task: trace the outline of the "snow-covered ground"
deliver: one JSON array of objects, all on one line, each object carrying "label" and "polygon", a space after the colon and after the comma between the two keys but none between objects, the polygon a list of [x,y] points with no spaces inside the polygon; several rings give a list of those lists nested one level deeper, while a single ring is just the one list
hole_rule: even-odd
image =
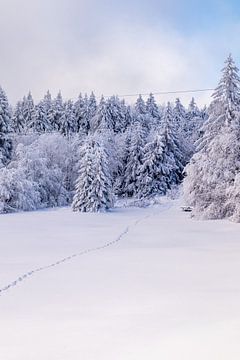
[{"label": "snow-covered ground", "polygon": [[[0,360],[7,360],[201,360],[240,360],[240,225],[225,221],[195,221],[190,219],[188,213],[180,212],[180,200],[165,200],[162,205],[144,209],[128,208],[119,208],[107,214],[86,214],[72,213],[70,208],[0,216],[0,289],[10,285],[10,289],[0,292]],[[78,255],[54,266],[47,267],[73,254]],[[23,280],[14,285],[19,276],[23,276]],[[44,268],[36,273],[30,271],[39,268]],[[84,254],[86,249],[93,249]]]}]

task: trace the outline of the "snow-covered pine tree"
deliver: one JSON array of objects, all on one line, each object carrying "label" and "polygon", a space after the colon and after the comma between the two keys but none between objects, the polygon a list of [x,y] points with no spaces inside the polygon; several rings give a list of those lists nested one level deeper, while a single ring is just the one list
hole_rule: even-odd
[{"label": "snow-covered pine tree", "polygon": [[25,129],[25,122],[23,110],[23,101],[18,101],[16,105],[13,113],[12,122],[12,129],[14,133],[19,134],[23,133]]},{"label": "snow-covered pine tree", "polygon": [[53,111],[52,115],[52,119],[48,119],[52,122],[52,126],[51,126],[53,131],[60,131],[61,125],[61,120],[60,120],[63,114],[64,110],[64,106],[61,92],[59,91],[56,98],[53,100],[52,107],[52,111]]},{"label": "snow-covered pine tree", "polygon": [[165,153],[165,137],[161,134],[155,133],[152,140],[145,145],[143,153],[143,163],[140,167],[139,171],[137,196],[140,198],[151,198],[157,195],[161,195],[166,194],[169,187],[171,167],[171,164],[167,162],[168,158]]},{"label": "snow-covered pine tree", "polygon": [[210,107],[210,116],[206,125],[203,126],[204,132],[204,138],[200,145],[199,150],[193,157],[190,163],[186,168],[187,177],[184,182],[184,192],[185,198],[188,204],[194,207],[193,214],[198,217],[210,219],[215,219],[231,217],[235,220],[239,221],[239,207],[237,203],[239,187],[240,151],[240,120],[238,108],[240,98],[239,94],[240,82],[238,75],[238,71],[231,56],[227,60],[220,83],[213,95],[214,99]]},{"label": "snow-covered pine tree", "polygon": [[77,132],[80,132],[85,134],[86,136],[88,133],[89,129],[89,125],[87,121],[86,122],[87,112],[88,100],[87,95],[83,98],[81,93],[80,93],[77,100],[74,104],[73,109],[76,120],[76,128]]},{"label": "snow-covered pine tree", "polygon": [[77,132],[77,123],[76,118],[74,112],[74,108],[72,100],[69,100],[64,104],[64,108],[61,119],[60,120],[60,131],[63,135],[68,137],[68,138],[72,135]]},{"label": "snow-covered pine tree", "polygon": [[209,107],[208,114],[210,115],[203,125],[201,132],[202,136],[196,143],[198,151],[211,141],[220,131],[236,114],[239,110],[240,98],[240,78],[238,73],[239,71],[231,55],[229,55],[222,70],[222,76],[218,85],[212,96],[213,100]]},{"label": "snow-covered pine tree", "polygon": [[183,132],[185,128],[187,114],[186,116],[186,110],[184,106],[182,104],[179,98],[177,98],[175,102],[175,106],[173,109],[173,114],[174,120],[173,118],[175,128],[178,133],[183,135],[184,136]]},{"label": "snow-covered pine tree", "polygon": [[115,133],[124,132],[125,128],[125,105],[123,101],[122,104],[117,96],[113,96],[108,99],[106,103],[108,109],[109,117],[110,115],[111,126],[113,130]]},{"label": "snow-covered pine tree", "polygon": [[48,126],[48,127],[46,130],[47,132],[51,132],[55,130],[55,109],[54,105],[55,105],[51,95],[49,91],[48,91],[44,98],[44,104],[46,116],[47,121],[46,122]]},{"label": "snow-covered pine tree", "polygon": [[186,155],[186,161],[187,163],[195,151],[195,144],[196,140],[200,137],[200,129],[203,123],[202,117],[193,97],[191,101],[188,110],[183,106],[178,98],[176,100],[175,106],[173,110],[175,127],[178,133],[179,140],[185,150],[183,151]]},{"label": "snow-covered pine tree", "polygon": [[150,115],[152,122],[151,127],[153,127],[155,129],[160,129],[161,117],[160,111],[158,105],[157,105],[153,94],[151,92],[146,103],[146,110],[149,115]]},{"label": "snow-covered pine tree", "polygon": [[204,122],[207,121],[208,117],[208,108],[205,104],[204,106],[201,110],[200,108],[200,115],[202,119],[202,124],[206,123]]},{"label": "snow-covered pine tree", "polygon": [[195,142],[199,139],[200,135],[200,128],[202,127],[203,123],[203,118],[199,109],[197,106],[194,98],[193,97],[189,105],[188,110],[186,114],[186,119],[184,129],[185,138],[192,144],[193,148],[194,151],[195,149]]},{"label": "snow-covered pine tree", "polygon": [[91,135],[86,138],[84,145],[81,147],[80,152],[79,175],[76,184],[76,190],[73,201],[72,206],[73,211],[88,212],[97,212],[109,210],[113,205],[113,191],[111,175],[108,160],[108,155],[101,140],[97,137]]},{"label": "snow-covered pine tree", "polygon": [[11,113],[10,108],[6,94],[2,88],[0,86],[0,167],[5,165],[9,162],[11,158],[12,148],[12,141],[9,134],[10,134],[11,128]]},{"label": "snow-covered pine tree", "polygon": [[10,108],[6,94],[4,90],[0,86],[0,134],[5,134],[10,132],[11,128],[11,113]]},{"label": "snow-covered pine tree", "polygon": [[[126,129],[124,133],[120,133],[115,135],[116,148],[118,156],[118,171],[114,184],[115,193],[119,196],[125,196],[124,181],[125,177],[125,173],[128,161],[129,156],[129,152],[131,140],[131,134],[133,126],[133,123],[126,128]],[[130,115],[132,121],[132,115]],[[131,110],[130,113],[128,114],[131,114]]]},{"label": "snow-covered pine tree", "polygon": [[[193,215],[199,218],[210,219],[219,219],[233,216],[234,220],[240,221],[240,217],[237,192],[240,192],[239,183],[240,153],[240,118],[237,124],[226,124],[216,136],[200,151],[194,155],[190,163],[186,168],[187,177],[184,181],[184,187],[183,185],[185,199],[188,205],[193,206]],[[232,121],[237,121],[237,118]]]},{"label": "snow-covered pine tree", "polygon": [[105,133],[108,131],[113,131],[113,126],[114,126],[112,117],[109,111],[109,107],[107,103],[104,98],[105,97],[102,97],[97,109],[95,116],[91,119],[90,124],[91,133],[95,133],[96,132],[101,133]]},{"label": "snow-covered pine tree", "polygon": [[36,108],[34,104],[33,98],[31,92],[29,92],[27,96],[23,98],[22,105],[23,116],[24,120],[23,121],[23,130],[22,128],[23,133],[25,133],[29,131],[34,131],[34,128],[37,121],[37,115]]},{"label": "snow-covered pine tree", "polygon": [[28,125],[29,132],[37,133],[40,134],[48,131],[49,126],[44,110],[44,105],[42,101],[38,103],[35,108],[36,112],[36,116],[31,118],[31,122]]},{"label": "snow-covered pine tree", "polygon": [[136,101],[134,108],[134,121],[142,122],[141,123],[145,130],[149,132],[150,128],[149,119],[150,119],[150,115],[147,113],[146,104],[144,100],[140,94]]},{"label": "snow-covered pine tree", "polygon": [[123,120],[123,126],[121,130],[121,133],[124,133],[131,122],[132,118],[131,111],[131,106],[127,105],[124,98],[120,102],[121,107],[121,111],[123,115],[124,119]]},{"label": "snow-covered pine tree", "polygon": [[36,117],[32,119],[30,123],[29,124],[29,129],[33,132],[39,133],[50,132],[54,129],[54,108],[51,95],[49,91],[47,91],[47,93],[44,97],[37,105],[35,109],[36,109]]},{"label": "snow-covered pine tree", "polygon": [[133,112],[132,107],[128,105],[128,106],[125,107],[125,127],[124,131],[127,131],[133,122]]},{"label": "snow-covered pine tree", "polygon": [[163,118],[163,128],[162,132],[165,151],[165,164],[168,164],[170,170],[169,173],[169,186],[179,184],[183,177],[183,171],[185,163],[186,155],[184,152],[186,148],[180,143],[179,139],[178,134],[175,129],[173,110],[171,105],[168,101]]},{"label": "snow-covered pine tree", "polygon": [[139,95],[139,96],[136,101],[135,106],[135,110],[140,114],[145,115],[147,112],[145,101],[143,100],[142,95]]},{"label": "snow-covered pine tree", "polygon": [[135,121],[131,126],[129,134],[129,138],[126,145],[128,145],[126,156],[126,163],[124,171],[123,179],[121,188],[123,195],[130,197],[136,196],[138,192],[139,182],[139,178],[141,171],[141,167],[143,163],[144,149],[146,142],[146,132],[141,121]]},{"label": "snow-covered pine tree", "polygon": [[90,122],[92,118],[96,115],[97,109],[97,103],[96,98],[94,93],[92,92],[89,97],[88,102],[88,121]]}]

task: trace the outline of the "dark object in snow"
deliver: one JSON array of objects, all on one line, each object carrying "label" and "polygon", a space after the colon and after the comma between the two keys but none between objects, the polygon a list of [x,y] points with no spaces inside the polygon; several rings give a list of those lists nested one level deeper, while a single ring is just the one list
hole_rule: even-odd
[{"label": "dark object in snow", "polygon": [[187,212],[192,212],[193,208],[192,210],[192,207],[188,206],[183,206],[181,207],[182,211]]}]

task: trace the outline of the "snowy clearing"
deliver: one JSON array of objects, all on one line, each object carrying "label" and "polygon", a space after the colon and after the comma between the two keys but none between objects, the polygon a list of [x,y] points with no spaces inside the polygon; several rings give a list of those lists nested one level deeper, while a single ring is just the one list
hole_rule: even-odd
[{"label": "snowy clearing", "polygon": [[[41,271],[35,272],[6,291],[2,292],[0,298],[0,354],[2,360],[71,360],[75,359],[98,360],[176,360],[203,360],[238,360],[240,355],[240,281],[240,225],[225,221],[192,221],[189,214],[181,211],[181,200],[163,200],[163,205],[145,209],[129,208],[118,208],[109,213],[97,214],[85,214],[73,213],[69,208],[5,215],[0,216],[0,289],[4,288],[28,272],[44,267]],[[72,258],[48,268],[47,267],[75,254]]]}]

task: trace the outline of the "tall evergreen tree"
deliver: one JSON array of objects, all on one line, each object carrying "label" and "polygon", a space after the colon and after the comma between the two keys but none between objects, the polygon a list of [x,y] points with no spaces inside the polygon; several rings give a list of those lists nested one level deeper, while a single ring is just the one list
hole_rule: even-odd
[{"label": "tall evergreen tree", "polygon": [[74,112],[73,102],[70,100],[68,100],[64,105],[64,109],[62,115],[62,116],[60,119],[60,132],[65,136],[69,137],[73,134],[77,132],[77,123],[76,118]]},{"label": "tall evergreen tree", "polygon": [[12,145],[12,140],[10,139],[11,123],[11,113],[10,108],[6,94],[2,88],[0,86],[0,166],[6,165],[10,160],[11,159]]},{"label": "tall evergreen tree", "polygon": [[98,107],[95,115],[91,120],[90,124],[91,132],[93,133],[95,132],[104,133],[107,131],[113,131],[113,126],[114,126],[112,117],[110,113],[108,104],[107,103],[104,98],[105,97],[102,97]]},{"label": "tall evergreen tree", "polygon": [[165,137],[161,134],[156,133],[152,140],[145,145],[143,153],[143,157],[142,164],[139,171],[138,186],[137,196],[140,198],[149,198],[153,197],[157,195],[161,195],[165,194],[169,187],[170,179],[171,167],[165,152]]},{"label": "tall evergreen tree", "polygon": [[145,115],[147,112],[145,101],[143,99],[141,95],[140,94],[136,101],[135,105],[135,109],[137,112],[138,113],[142,115]]},{"label": "tall evergreen tree", "polygon": [[220,83],[213,95],[214,99],[210,107],[210,116],[206,123],[203,127],[204,131],[204,137],[200,144],[198,151],[193,157],[190,163],[186,168],[187,177],[184,182],[184,190],[185,198],[188,204],[194,207],[193,214],[199,217],[211,219],[231,217],[235,220],[240,221],[240,217],[239,208],[236,203],[236,190],[239,191],[240,137],[240,119],[238,110],[240,83],[238,75],[238,70],[235,65],[231,56],[227,60]]},{"label": "tall evergreen tree", "polygon": [[76,120],[77,133],[78,132],[83,132],[84,130],[85,134],[87,134],[89,129],[88,128],[84,129],[83,125],[84,119],[84,113],[86,113],[86,109],[85,108],[87,104],[88,100],[86,96],[86,102],[85,104],[85,99],[83,98],[81,93],[80,93],[77,100],[74,104],[74,105],[73,109]]},{"label": "tall evergreen tree", "polygon": [[80,156],[79,175],[76,184],[76,190],[72,205],[73,211],[88,212],[98,212],[107,210],[113,206],[113,198],[112,181],[108,161],[108,155],[101,141],[94,136],[89,136],[86,140],[80,151]]},{"label": "tall evergreen tree", "polygon": [[37,105],[35,109],[36,109],[36,116],[32,118],[30,123],[29,124],[29,128],[34,132],[38,133],[51,132],[54,128],[54,109],[51,95],[49,91],[48,91],[46,95],[44,97]]},{"label": "tall evergreen tree", "polygon": [[149,115],[150,115],[152,124],[151,125],[154,129],[158,129],[160,126],[161,120],[161,116],[160,111],[158,105],[157,105],[153,94],[151,92],[148,99],[147,98],[146,106],[146,110]]},{"label": "tall evergreen tree", "polygon": [[[175,107],[173,108],[174,124],[175,127],[179,134],[184,132],[186,120],[187,115],[186,114],[186,110],[182,104],[179,98],[177,98],[175,102]],[[184,137],[184,134],[183,135]]]},{"label": "tall evergreen tree", "polygon": [[151,115],[147,112],[147,109],[146,104],[141,95],[140,94],[136,101],[135,105],[135,109],[134,116],[137,121],[142,123],[142,125],[146,131],[147,132],[149,133],[152,126],[153,119]]},{"label": "tall evergreen tree", "polygon": [[14,110],[12,120],[12,128],[14,133],[19,134],[23,133],[25,129],[25,122],[23,110],[23,103],[22,101],[18,101]]},{"label": "tall evergreen tree", "polygon": [[139,178],[141,171],[141,167],[143,163],[144,149],[146,142],[146,132],[141,122],[137,121],[131,127],[129,142],[127,151],[126,164],[124,172],[123,183],[121,187],[123,192],[126,196],[131,197],[137,195],[138,191],[139,183]]},{"label": "tall evergreen tree", "polygon": [[127,131],[132,123],[133,123],[133,111],[131,106],[126,106],[125,109],[125,124],[124,131]]},{"label": "tall evergreen tree", "polygon": [[198,107],[197,106],[194,98],[192,98],[191,102],[190,102],[186,116],[186,120],[184,129],[184,133],[186,137],[187,140],[192,143],[193,151],[195,151],[195,142],[199,139],[200,135],[200,130],[203,124],[204,120]]},{"label": "tall evergreen tree", "polygon": [[183,171],[185,163],[185,156],[184,152],[185,150],[182,144],[180,144],[177,132],[175,131],[174,124],[174,117],[172,107],[170,103],[168,103],[164,113],[163,122],[163,130],[162,134],[164,139],[165,147],[165,155],[168,160],[169,166],[171,169],[169,176],[169,184],[174,185],[179,184],[183,177]]},{"label": "tall evergreen tree", "polygon": [[23,98],[22,104],[23,118],[24,118],[23,123],[23,133],[25,133],[29,131],[34,131],[35,125],[37,121],[37,115],[36,108],[34,104],[33,98],[31,92],[29,92],[27,96]]},{"label": "tall evergreen tree", "polygon": [[107,101],[107,106],[111,124],[110,128],[111,127],[115,133],[124,132],[125,128],[125,116],[124,111],[125,113],[124,103],[121,103],[118,97],[114,96],[111,96]]},{"label": "tall evergreen tree", "polygon": [[198,140],[197,145],[198,149],[204,148],[221,130],[226,124],[231,122],[235,117],[239,111],[240,97],[240,82],[239,71],[231,55],[230,54],[225,63],[225,65],[222,71],[222,76],[218,85],[212,96],[213,100],[209,107],[209,118],[204,124],[201,130],[203,136]]},{"label": "tall evergreen tree", "polygon": [[97,109],[97,103],[96,98],[94,93],[92,92],[89,97],[88,102],[88,120],[91,121],[91,119],[95,116]]},{"label": "tall evergreen tree", "polygon": [[61,119],[63,115],[64,110],[64,106],[61,92],[59,91],[56,98],[53,100],[51,108],[52,110],[50,114],[52,115],[50,116],[49,114],[48,119],[51,123],[51,127],[53,131],[60,131],[61,125]]}]

